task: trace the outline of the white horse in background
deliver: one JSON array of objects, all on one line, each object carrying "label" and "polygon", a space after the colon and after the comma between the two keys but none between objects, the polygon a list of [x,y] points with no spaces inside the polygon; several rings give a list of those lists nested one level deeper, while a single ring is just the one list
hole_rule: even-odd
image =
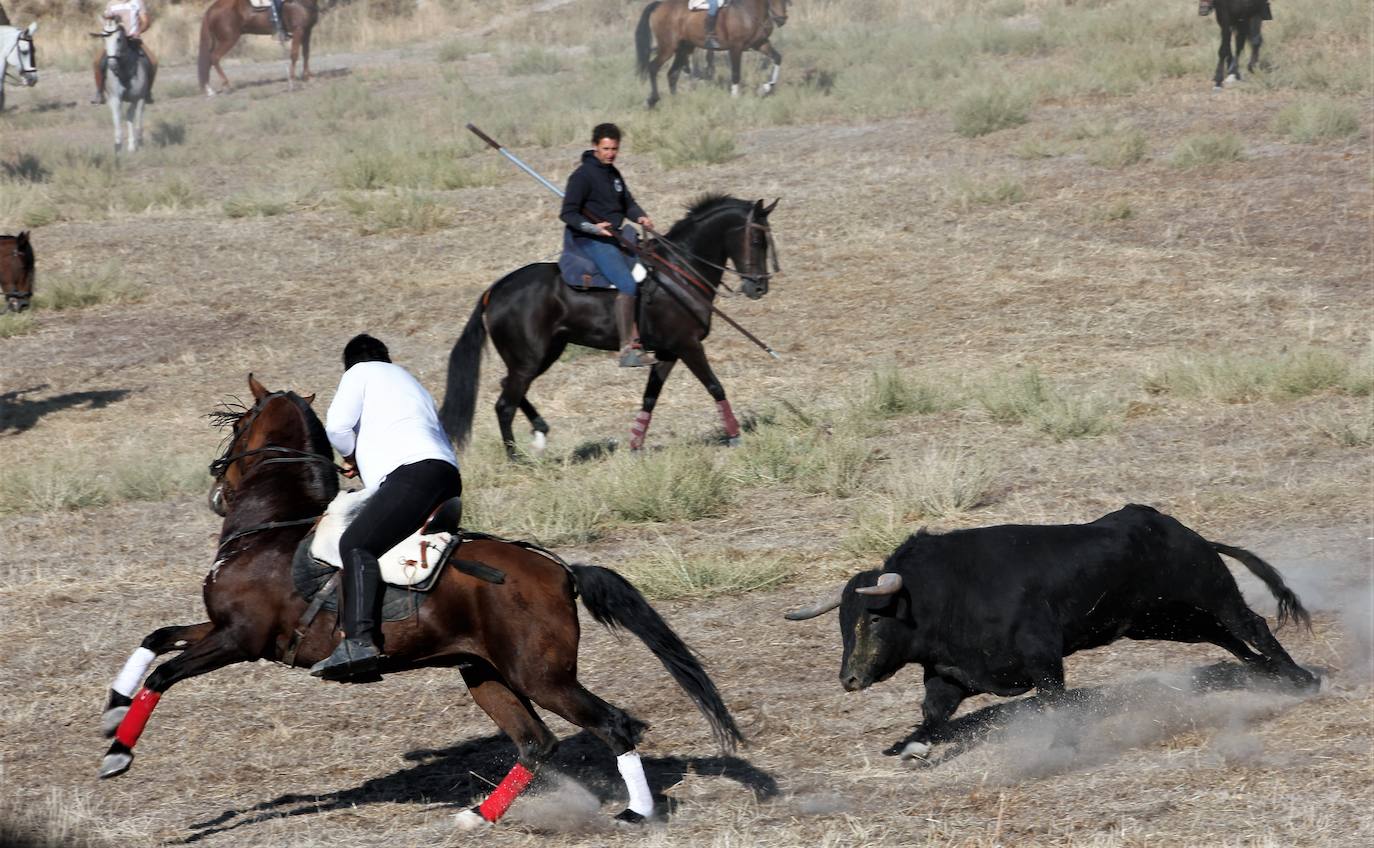
[{"label": "white horse in background", "polygon": [[[104,40],[106,70],[104,93],[111,112],[114,128],[114,148],[116,153],[120,152],[123,140],[124,123],[128,124],[129,129],[126,152],[135,152],[141,143],[145,103],[151,91],[152,66],[146,55],[131,44],[121,24],[117,20],[107,19],[103,32],[91,34]],[[122,117],[120,107],[127,104]]]},{"label": "white horse in background", "polygon": [[36,52],[33,42],[33,35],[37,27],[37,22],[33,22],[26,29],[7,25],[0,26],[0,111],[4,106],[4,89],[5,79],[13,72],[24,86],[34,86],[38,80],[36,61]]}]

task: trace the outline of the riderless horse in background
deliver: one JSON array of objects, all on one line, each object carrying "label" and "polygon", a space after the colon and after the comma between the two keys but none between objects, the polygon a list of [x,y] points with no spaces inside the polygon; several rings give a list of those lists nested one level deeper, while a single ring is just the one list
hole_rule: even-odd
[{"label": "riderless horse in background", "polygon": [[[630,808],[618,818],[637,822],[652,812],[652,797],[635,747],[648,725],[588,691],[576,678],[580,632],[577,598],[599,624],[629,631],[645,643],[706,718],[718,743],[728,751],[743,736],[699,660],[630,583],[611,569],[593,565],[571,565],[537,547],[478,534],[459,534],[456,551],[441,555],[435,585],[422,595],[402,589],[394,618],[383,609],[383,674],[425,667],[457,667],[476,702],[515,744],[519,758],[503,781],[483,804],[458,816],[461,827],[494,823],[552,754],[558,741],[535,711],[535,704],[598,736],[613,752],[630,794]],[[223,454],[211,466],[225,517],[213,564],[202,586],[208,621],[158,629],[146,637],[113,682],[101,723],[105,735],[114,739],[101,763],[99,776],[110,779],[130,769],[134,747],[161,696],[177,682],[237,663],[264,659],[304,668],[328,655],[337,641],[337,616],[318,612],[329,591],[310,591],[294,561],[314,570],[307,548],[316,521],[338,493],[337,469],[324,427],[306,399],[288,391],[269,391],[249,374],[252,407],[225,410],[216,416],[233,429]],[[222,713],[204,714],[198,724],[249,739],[262,728],[224,728]],[[158,667],[139,685],[156,656],[173,651],[181,653]]]},{"label": "riderless horse in background", "polygon": [[25,310],[29,307],[36,275],[34,254],[28,231],[23,231],[16,235],[0,235],[0,289],[3,293],[6,311],[18,313]]},{"label": "riderless horse in background", "polygon": [[38,25],[36,21],[24,28],[7,25],[0,25],[0,112],[4,107],[4,88],[6,77],[13,73],[24,86],[34,86],[38,80],[38,73],[33,36]]},{"label": "riderless horse in background", "polygon": [[[128,152],[135,152],[141,144],[144,110],[152,91],[153,66],[147,55],[132,44],[121,23],[113,19],[107,19],[102,33],[93,33],[92,37],[103,38],[105,55],[104,94],[112,116],[115,153],[120,152],[121,147]],[[128,139],[125,145],[123,133],[126,122],[128,126]]]},{"label": "riderless horse in background", "polygon": [[[1204,16],[1215,9],[1217,22],[1220,29],[1219,59],[1214,77],[1214,88],[1220,89],[1225,81],[1240,81],[1239,60],[1247,40],[1252,47],[1246,71],[1253,73],[1258,65],[1262,40],[1261,29],[1263,20],[1271,20],[1269,0],[1199,0],[1199,15]],[[1234,53],[1231,45],[1234,32]]]},{"label": "riderless horse in background", "polygon": [[[688,64],[694,50],[705,47],[705,11],[689,10],[687,0],[654,0],[644,8],[635,35],[638,73],[651,82],[651,92],[646,104],[651,109],[660,99],[657,84],[658,72],[671,56],[673,60],[667,74],[670,92],[675,94],[678,76]],[[732,0],[718,12],[717,40],[731,61],[731,96],[740,96],[742,52],[755,49],[773,62],[770,79],[759,87],[759,96],[766,96],[772,92],[778,81],[782,56],[769,42],[773,29],[786,23],[789,0]]]},{"label": "riderless horse in background", "polygon": [[[210,71],[212,67],[220,76],[224,91],[232,87],[220,64],[220,60],[231,50],[243,34],[270,35],[275,33],[270,0],[261,0],[261,6],[249,0],[214,0],[203,15],[198,56],[198,78],[200,88],[210,97],[216,93],[210,86]],[[284,0],[281,7],[282,27],[291,38],[288,90],[295,89],[297,58],[303,59],[302,82],[311,78],[309,63],[311,34],[319,16],[316,0]]]},{"label": "riderless horse in background", "polygon": [[[641,407],[631,429],[630,448],[641,449],[661,389],[679,358],[707,389],[718,407],[727,440],[735,444],[741,432],[724,390],[707,361],[702,343],[710,331],[714,298],[731,261],[745,295],[755,300],[767,293],[770,279],[769,252],[773,245],[768,216],[777,205],[711,194],[697,201],[663,238],[647,240],[639,252],[657,272],[641,286],[637,305],[640,331],[645,347],[654,351],[658,362],[651,368]],[[439,414],[448,435],[460,445],[466,442],[473,421],[481,358],[488,334],[507,369],[495,407],[502,440],[509,458],[518,456],[511,424],[517,408],[525,414],[534,432],[534,449],[543,449],[549,427],[526,397],[531,383],[556,362],[569,343],[613,352],[619,345],[613,313],[614,289],[574,289],[562,280],[557,263],[529,264],[498,280],[482,294],[450,354],[445,395]]]}]

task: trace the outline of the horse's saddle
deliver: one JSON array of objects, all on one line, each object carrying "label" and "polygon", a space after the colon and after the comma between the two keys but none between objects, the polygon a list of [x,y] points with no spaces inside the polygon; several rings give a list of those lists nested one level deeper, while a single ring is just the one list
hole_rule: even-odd
[{"label": "horse's saddle", "polygon": [[[558,264],[561,277],[566,284],[574,288],[583,289],[608,289],[614,286],[601,274],[593,260],[581,251],[578,245],[579,239],[575,237],[573,231],[565,227],[564,231],[562,252]],[[632,225],[626,223],[621,232],[623,238],[633,244],[638,244],[638,233]]]}]

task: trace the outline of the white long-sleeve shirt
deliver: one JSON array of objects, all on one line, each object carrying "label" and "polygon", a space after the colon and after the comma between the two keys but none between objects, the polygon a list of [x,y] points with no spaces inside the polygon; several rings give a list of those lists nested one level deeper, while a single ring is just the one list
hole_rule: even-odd
[{"label": "white long-sleeve shirt", "polygon": [[124,27],[126,35],[130,37],[138,37],[141,33],[139,17],[145,13],[143,0],[113,0],[105,7],[105,15],[119,18]]},{"label": "white long-sleeve shirt", "polygon": [[405,369],[393,363],[370,361],[355,364],[344,373],[326,416],[326,432],[331,443],[341,456],[353,456],[365,488],[376,488],[397,467],[429,459],[439,459],[459,467],[451,445],[439,422],[435,403],[426,389]]}]

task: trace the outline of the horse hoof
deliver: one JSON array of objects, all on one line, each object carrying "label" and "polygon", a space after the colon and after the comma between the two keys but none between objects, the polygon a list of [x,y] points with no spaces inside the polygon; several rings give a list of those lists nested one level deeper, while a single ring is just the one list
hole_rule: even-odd
[{"label": "horse hoof", "polygon": [[492,827],[492,823],[487,821],[477,810],[476,808],[472,808],[459,813],[454,816],[454,825],[456,829],[463,831],[473,831]]},{"label": "horse hoof", "polygon": [[650,818],[631,809],[627,808],[615,816],[612,820],[617,827],[626,828],[636,828],[641,827],[647,823]]},{"label": "horse hoof", "polygon": [[1240,82],[1239,76],[1235,74],[1230,74],[1225,79],[1225,84],[1231,84]]},{"label": "horse hoof", "polygon": [[1219,92],[1223,90],[1223,86],[1219,83],[1215,84],[1214,83],[1213,92]]},{"label": "horse hoof", "polygon": [[758,97],[768,97],[773,91],[773,86],[767,83],[765,83],[760,85],[758,92]]},{"label": "horse hoof", "polygon": [[932,747],[929,743],[917,741],[909,742],[900,752],[899,755],[900,759],[905,761],[915,759],[925,759]]},{"label": "horse hoof", "polygon": [[732,437],[728,437],[725,441],[725,446],[732,448],[739,447],[742,442],[741,436],[734,436]]},{"label": "horse hoof", "polygon": [[532,436],[530,448],[537,453],[541,453],[547,448],[547,437],[543,432],[535,431]]},{"label": "horse hoof", "polygon": [[119,726],[129,709],[128,705],[110,709],[104,712],[101,719],[101,731],[104,738],[113,738]]},{"label": "horse hoof", "polygon": [[106,754],[102,760],[99,772],[99,778],[104,779],[116,777],[126,772],[131,766],[133,759],[133,753],[114,752]]}]

